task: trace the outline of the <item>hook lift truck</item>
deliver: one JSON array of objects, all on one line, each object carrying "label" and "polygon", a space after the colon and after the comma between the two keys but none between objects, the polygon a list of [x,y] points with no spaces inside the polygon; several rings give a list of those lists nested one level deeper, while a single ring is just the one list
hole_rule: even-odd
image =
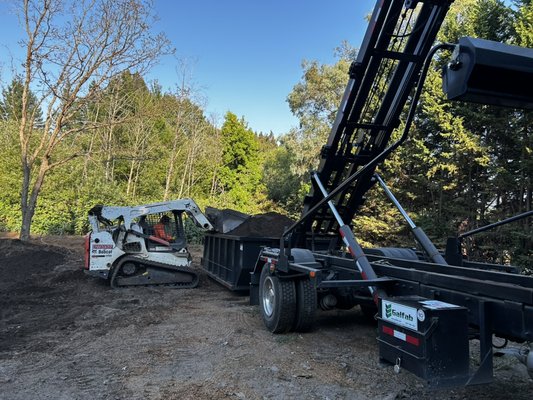
[{"label": "hook lift truck", "polygon": [[[533,109],[533,50],[474,38],[461,38],[458,44],[439,44],[432,47],[438,31],[453,0],[378,0],[356,60],[351,65],[348,83],[327,143],[322,150],[318,171],[312,174],[312,189],[305,199],[301,218],[286,230],[281,238],[261,238],[239,237],[217,233],[206,233],[202,264],[210,276],[232,289],[250,289],[250,304],[258,304],[265,326],[273,333],[309,330],[313,325],[317,308],[349,308],[359,304],[365,314],[374,315],[378,322],[379,358],[395,366],[395,370],[406,369],[435,387],[479,384],[491,382],[493,378],[493,336],[525,344],[515,355],[525,364],[533,379],[533,277],[512,273],[514,268],[468,261],[461,257],[460,240],[449,240],[445,254],[440,253],[420,227],[415,224],[376,172],[376,168],[407,139],[425,78],[432,58],[439,49],[452,51],[451,61],[443,68],[443,85],[448,98],[518,108]],[[424,255],[407,248],[386,248],[362,249],[350,225],[369,190],[376,185],[380,186],[407,222]],[[478,366],[470,366],[469,343],[471,339],[479,339],[480,357]],[[392,143],[392,134],[397,129],[402,129],[399,139]],[[531,211],[519,217],[531,217]]]}]

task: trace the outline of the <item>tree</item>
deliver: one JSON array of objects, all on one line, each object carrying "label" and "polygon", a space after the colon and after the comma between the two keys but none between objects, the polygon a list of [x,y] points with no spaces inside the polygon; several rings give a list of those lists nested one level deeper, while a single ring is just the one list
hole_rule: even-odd
[{"label": "tree", "polygon": [[294,218],[298,218],[301,213],[302,207],[302,200],[309,190],[310,186],[308,176],[304,176],[297,171],[299,170],[297,161],[299,144],[294,141],[294,136],[290,135],[286,135],[280,139],[280,145],[273,151],[268,156],[264,165],[263,174],[263,180],[267,190],[268,198],[274,202],[286,214]]},{"label": "tree", "polygon": [[[152,18],[150,5],[142,0],[119,0],[115,1],[101,0],[62,3],[57,0],[24,0],[20,15],[26,37],[24,41],[25,57],[23,61],[21,115],[19,126],[20,154],[22,174],[21,195],[22,221],[20,235],[21,240],[28,239],[36,206],[46,175],[54,168],[65,163],[79,155],[73,152],[58,158],[56,150],[63,141],[76,135],[89,132],[93,126],[90,120],[78,121],[74,118],[101,94],[101,90],[116,76],[126,70],[144,71],[152,65],[160,55],[170,51],[167,40],[162,34],[154,35],[149,31]],[[36,129],[35,123],[39,107],[31,108],[30,94],[32,89],[36,92],[39,106],[43,107],[43,128]]]},{"label": "tree", "polygon": [[[20,122],[22,115],[22,102],[24,86],[20,77],[15,77],[7,88],[2,91],[2,98],[0,101],[0,119]],[[30,90],[27,96],[27,106],[28,112],[32,114],[35,113],[35,123],[38,125],[42,124],[42,112],[39,106],[35,94]]]},{"label": "tree", "polygon": [[6,120],[0,119],[0,141],[2,144],[2,154],[0,158],[0,231],[11,231],[20,225],[20,216],[19,209],[20,199],[18,195],[18,189],[22,175],[17,167],[19,163],[20,157],[17,151],[17,144],[18,140],[16,122],[12,120]]},{"label": "tree", "polygon": [[[438,73],[431,71],[426,82],[411,140],[401,151],[403,160],[401,176],[410,176],[411,185],[402,184],[407,190],[399,197],[408,199],[416,213],[418,221],[429,233],[441,238],[499,220],[530,208],[531,178],[531,157],[527,149],[531,147],[531,115],[522,111],[481,105],[445,101],[441,88],[441,79]],[[515,44],[527,44],[532,20],[528,16],[528,7],[522,6],[516,13],[501,0],[460,0],[453,4],[439,35],[439,41],[456,43],[460,36],[470,36]],[[530,237],[526,222],[524,228],[515,223],[510,233],[488,241],[476,235],[478,253],[486,260],[503,261],[502,253],[492,251],[506,241],[506,246],[512,242],[514,237]],[[523,243],[518,245],[519,253],[532,244]],[[447,62],[448,54],[438,64]]]},{"label": "tree", "polygon": [[533,47],[533,2],[524,2],[524,3],[519,10],[514,26],[517,36],[517,44],[521,46],[528,47]]},{"label": "tree", "polygon": [[238,119],[236,115],[228,111],[225,116],[225,120],[221,130],[222,158],[223,163],[218,174],[218,178],[221,187],[226,197],[231,203],[239,208],[246,210],[250,210],[253,197],[261,191],[260,183],[261,177],[261,164],[259,154],[259,143],[253,131],[249,129],[244,119]]}]

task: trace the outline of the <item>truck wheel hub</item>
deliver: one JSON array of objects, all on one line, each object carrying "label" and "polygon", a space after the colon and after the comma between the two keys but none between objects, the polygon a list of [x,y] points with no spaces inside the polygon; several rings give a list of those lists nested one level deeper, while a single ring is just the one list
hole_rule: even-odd
[{"label": "truck wheel hub", "polygon": [[263,302],[263,308],[265,313],[268,317],[272,316],[273,312],[274,305],[275,299],[275,294],[273,282],[271,277],[267,277],[264,282],[262,296]]}]

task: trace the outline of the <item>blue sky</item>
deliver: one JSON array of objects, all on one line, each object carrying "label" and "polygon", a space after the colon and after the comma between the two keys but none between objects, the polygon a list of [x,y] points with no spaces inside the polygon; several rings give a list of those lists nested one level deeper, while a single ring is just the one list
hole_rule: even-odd
[{"label": "blue sky", "polygon": [[[270,1],[244,0],[205,0],[201,1],[156,1],[156,7],[160,20],[156,28],[165,32],[175,47],[177,57],[186,60],[192,74],[195,85],[207,99],[206,111],[218,115],[221,121],[225,112],[229,110],[246,119],[252,129],[267,133],[271,130],[276,134],[283,133],[298,122],[290,112],[286,99],[292,88],[299,80],[302,74],[301,63],[303,59],[317,60],[323,63],[334,62],[334,49],[345,39],[358,48],[367,26],[365,16],[372,11],[375,0],[336,0],[329,2],[314,0],[274,0]],[[172,88],[177,80],[176,61],[168,57],[149,75],[159,80],[163,87]]]},{"label": "blue sky", "polygon": [[[164,57],[148,76],[148,80],[157,79],[164,89],[174,90],[179,78],[179,59],[184,60],[188,68],[188,79],[204,99],[207,114],[217,114],[220,124],[227,110],[244,117],[254,131],[273,132],[277,135],[286,132],[298,122],[291,114],[286,99],[292,88],[300,79],[302,73],[301,62],[305,59],[328,63],[334,62],[334,48],[340,45],[343,40],[347,40],[355,47],[359,46],[367,25],[365,16],[372,11],[376,0],[335,0],[328,2],[317,0],[273,0],[269,1],[247,0],[207,0],[187,1],[155,0],[154,4],[159,20],[153,28],[155,32],[164,31],[176,49],[176,57]],[[4,82],[10,78],[10,54],[16,57],[21,54],[16,45],[22,34],[16,16],[9,12],[9,4],[2,1],[0,5],[0,77]]]}]

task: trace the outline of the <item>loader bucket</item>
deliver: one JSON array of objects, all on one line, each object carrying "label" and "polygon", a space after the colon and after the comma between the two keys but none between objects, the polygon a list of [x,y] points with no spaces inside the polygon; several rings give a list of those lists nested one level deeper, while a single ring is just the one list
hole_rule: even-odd
[{"label": "loader bucket", "polygon": [[227,209],[222,210],[211,207],[206,207],[205,213],[207,217],[213,226],[216,232],[222,233],[226,233],[231,231],[235,229],[245,221],[252,216],[235,210]]}]

